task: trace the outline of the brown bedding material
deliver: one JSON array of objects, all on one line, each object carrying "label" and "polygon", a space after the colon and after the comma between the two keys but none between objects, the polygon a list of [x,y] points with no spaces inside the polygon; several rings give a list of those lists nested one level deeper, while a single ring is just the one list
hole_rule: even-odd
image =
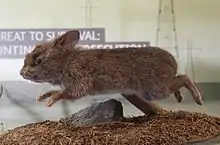
[{"label": "brown bedding material", "polygon": [[156,115],[150,116],[128,117],[124,118],[119,122],[113,122],[101,124],[79,127],[74,126],[67,122],[59,121],[47,121],[25,125],[6,132],[0,135],[0,144],[3,145],[72,145],[145,145],[180,145],[189,142],[198,140],[202,140],[210,138],[220,133],[220,118],[214,117],[209,116],[205,114],[184,112],[183,111],[175,112],[169,112],[163,111]]}]

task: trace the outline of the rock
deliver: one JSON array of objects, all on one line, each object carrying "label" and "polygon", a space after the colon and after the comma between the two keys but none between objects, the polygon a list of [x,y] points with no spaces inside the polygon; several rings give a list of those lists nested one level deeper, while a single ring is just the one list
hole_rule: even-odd
[{"label": "rock", "polygon": [[86,108],[83,109],[70,116],[63,118],[61,118],[61,121],[67,122],[71,122],[74,125],[78,126],[95,124],[100,123],[114,121],[119,121],[123,116],[123,108],[121,102],[114,99],[109,99],[108,101],[95,103]]}]

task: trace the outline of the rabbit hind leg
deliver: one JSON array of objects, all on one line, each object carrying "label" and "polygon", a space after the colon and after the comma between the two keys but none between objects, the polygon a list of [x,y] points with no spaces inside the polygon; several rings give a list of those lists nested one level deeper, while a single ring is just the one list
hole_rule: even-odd
[{"label": "rabbit hind leg", "polygon": [[[180,91],[178,90],[174,91],[176,92],[172,92],[174,93],[174,97],[175,97],[178,103],[181,103],[183,99],[183,97]],[[163,99],[164,98],[159,98],[146,93],[143,95],[144,99],[145,99],[149,101],[151,101]]]},{"label": "rabbit hind leg", "polygon": [[132,104],[146,115],[149,115],[156,114],[156,113],[161,111],[163,109],[161,108],[152,102],[145,99],[144,98],[134,94],[120,94],[125,98]]},{"label": "rabbit hind leg", "polygon": [[174,96],[179,104],[180,103],[181,103],[183,99],[183,97],[180,91],[181,90],[177,90],[174,92]]},{"label": "rabbit hind leg", "polygon": [[176,91],[177,93],[179,89],[183,87],[186,87],[184,88],[188,89],[192,96],[194,100],[197,104],[202,105],[203,103],[203,98],[202,96],[195,85],[194,85],[190,79],[187,75],[180,75],[176,76],[170,87],[170,91],[171,93],[173,92],[175,96]]}]

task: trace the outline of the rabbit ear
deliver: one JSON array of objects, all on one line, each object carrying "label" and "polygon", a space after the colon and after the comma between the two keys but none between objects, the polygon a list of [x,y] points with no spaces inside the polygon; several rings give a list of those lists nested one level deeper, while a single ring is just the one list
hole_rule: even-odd
[{"label": "rabbit ear", "polygon": [[67,45],[72,44],[74,45],[77,44],[80,38],[80,32],[77,30],[70,30],[68,31],[62,35],[58,38],[57,39],[55,43],[54,44],[55,46],[59,45],[59,46],[63,47]]}]

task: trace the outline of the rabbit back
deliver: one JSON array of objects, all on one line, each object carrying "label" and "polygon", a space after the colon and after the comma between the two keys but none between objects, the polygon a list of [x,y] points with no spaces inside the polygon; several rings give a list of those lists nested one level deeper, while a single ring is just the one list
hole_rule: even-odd
[{"label": "rabbit back", "polygon": [[[168,87],[170,82],[175,78],[177,71],[177,64],[173,56],[168,52],[159,48],[155,47],[149,47],[145,48],[134,48],[112,49],[81,50],[69,57],[70,60],[67,62],[71,62],[67,65],[67,69],[71,72],[77,72],[78,76],[82,76],[81,72],[85,73],[91,77],[92,83],[90,94],[104,93],[109,92],[114,92],[118,93],[122,92],[126,94],[127,92],[131,93],[133,89],[133,91],[147,95],[162,97],[169,94],[169,90]],[[78,78],[77,77],[76,73],[75,74],[74,79]]]}]

